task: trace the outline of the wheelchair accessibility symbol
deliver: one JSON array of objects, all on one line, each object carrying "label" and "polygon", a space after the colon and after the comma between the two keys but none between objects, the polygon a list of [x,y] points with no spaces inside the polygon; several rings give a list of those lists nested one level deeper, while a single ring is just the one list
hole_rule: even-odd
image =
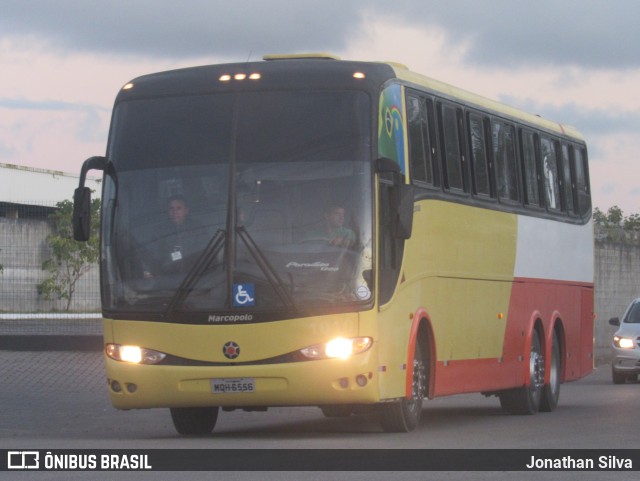
[{"label": "wheelchair accessibility symbol", "polygon": [[255,305],[254,290],[254,284],[233,284],[233,307],[242,307],[253,306]]}]

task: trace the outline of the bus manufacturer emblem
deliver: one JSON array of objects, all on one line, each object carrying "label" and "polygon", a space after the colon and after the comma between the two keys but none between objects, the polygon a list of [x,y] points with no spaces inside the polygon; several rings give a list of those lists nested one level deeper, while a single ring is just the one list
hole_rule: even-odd
[{"label": "bus manufacturer emblem", "polygon": [[226,358],[231,359],[236,359],[240,354],[240,348],[238,344],[232,341],[228,341],[223,347],[223,353]]}]

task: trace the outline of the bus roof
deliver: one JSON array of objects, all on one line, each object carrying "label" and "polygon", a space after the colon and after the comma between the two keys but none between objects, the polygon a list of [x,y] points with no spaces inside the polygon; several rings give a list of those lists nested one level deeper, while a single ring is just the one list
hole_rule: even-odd
[{"label": "bus roof", "polygon": [[[260,85],[267,88],[332,88],[345,88],[356,87],[373,92],[378,90],[389,80],[397,79],[440,96],[501,115],[512,118],[555,133],[583,140],[583,136],[574,127],[555,122],[420,74],[412,71],[402,64],[391,62],[367,62],[347,61],[326,53],[303,53],[305,54],[266,55],[264,61],[201,66],[145,75],[131,81],[120,91],[116,103],[121,100],[160,95],[199,94],[233,90],[253,89]],[[365,73],[364,78],[354,79],[353,75],[357,70]],[[251,73],[260,74],[259,80],[250,80]],[[236,74],[245,74],[246,78],[239,80],[234,79]],[[224,76],[228,77],[228,81],[220,81]]]}]

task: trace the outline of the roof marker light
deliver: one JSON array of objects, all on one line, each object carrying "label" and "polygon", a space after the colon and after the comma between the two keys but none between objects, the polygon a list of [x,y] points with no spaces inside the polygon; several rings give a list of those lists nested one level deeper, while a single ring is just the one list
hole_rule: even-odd
[{"label": "roof marker light", "polygon": [[261,79],[261,74],[259,73],[252,73],[249,77],[250,80],[257,80]]},{"label": "roof marker light", "polygon": [[124,90],[128,90],[133,88],[134,86],[135,85],[131,82],[130,82],[126,84],[125,84],[122,89]]},{"label": "roof marker light", "polygon": [[362,72],[355,72],[353,75],[354,78],[358,79],[362,79],[366,78],[366,75]]},{"label": "roof marker light", "polygon": [[219,81],[223,82],[227,82],[231,80],[231,75],[225,74],[221,76],[220,75]]},{"label": "roof marker light", "polygon": [[247,75],[243,73],[239,73],[234,75],[234,79],[239,81],[243,80],[247,78]]}]

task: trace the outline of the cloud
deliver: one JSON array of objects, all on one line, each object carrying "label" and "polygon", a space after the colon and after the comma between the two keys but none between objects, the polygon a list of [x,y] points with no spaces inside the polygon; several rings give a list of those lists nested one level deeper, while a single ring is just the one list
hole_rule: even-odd
[{"label": "cloud", "polygon": [[392,3],[382,0],[326,0],[321,3],[308,0],[237,0],[230,2],[203,0],[112,0],[108,2],[89,2],[78,0],[4,0],[0,25],[0,37],[18,37],[25,41],[44,38],[49,46],[65,51],[85,51],[128,56],[148,56],[166,59],[208,57],[232,59],[260,58],[261,54],[311,50],[342,50],[357,32],[364,15],[370,13],[424,29],[445,28],[449,45],[468,44],[466,62],[484,66],[516,66],[526,64],[551,65],[579,65],[591,68],[631,68],[640,66],[640,34],[636,24],[640,14],[640,3],[633,0],[565,0],[493,0],[489,2],[473,0],[397,0]]},{"label": "cloud", "polygon": [[469,63],[486,66],[499,66],[510,65],[516,67],[524,64],[553,65],[578,65],[591,68],[632,68],[640,66],[640,34],[636,24],[640,14],[640,3],[630,0],[614,0],[607,2],[596,0],[567,0],[559,2],[555,0],[502,0],[482,1],[465,0],[429,1],[398,0],[402,8],[401,14],[405,21],[415,24],[438,25],[448,29],[450,42],[468,41],[470,45],[466,58]]},{"label": "cloud", "polygon": [[10,0],[3,2],[3,13],[0,19],[0,30],[4,36],[19,36],[25,39],[46,38],[50,46],[63,50],[97,52],[102,53],[163,58],[206,57],[246,58],[252,53],[260,55],[264,53],[318,48],[335,49],[342,45],[349,32],[359,2],[342,2],[338,0],[328,0],[320,7],[314,2],[302,1],[292,2],[287,1],[237,0],[230,2],[203,0],[112,0],[108,2],[91,2],[67,0],[51,1],[45,0],[27,2]]},{"label": "cloud", "polygon": [[635,134],[640,131],[640,111],[634,109],[625,111],[595,108],[587,108],[574,102],[563,104],[552,105],[547,103],[541,104],[531,100],[525,100],[504,96],[500,99],[507,104],[516,105],[528,112],[534,112],[545,118],[571,125],[577,128],[586,136],[600,136],[614,134]]},{"label": "cloud", "polygon": [[103,107],[93,105],[81,104],[56,100],[46,100],[42,101],[36,100],[32,100],[21,98],[0,98],[0,108],[3,108],[11,110],[25,110],[48,111],[91,111],[100,110],[107,113],[109,110]]}]

